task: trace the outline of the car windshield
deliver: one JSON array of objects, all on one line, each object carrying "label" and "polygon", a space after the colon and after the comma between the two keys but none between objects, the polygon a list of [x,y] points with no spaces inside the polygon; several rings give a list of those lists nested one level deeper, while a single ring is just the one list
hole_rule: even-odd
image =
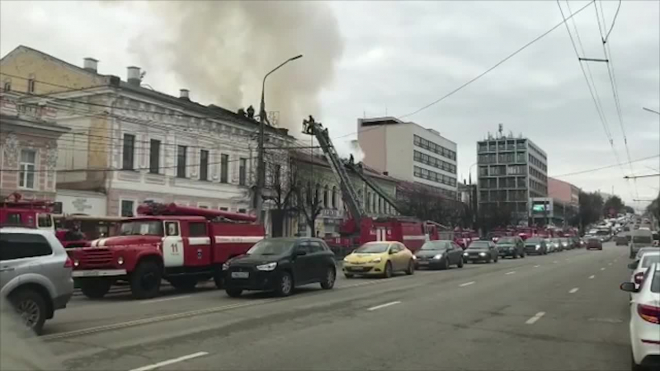
[{"label": "car windshield", "polygon": [[660,263],[660,254],[655,254],[649,255],[651,254],[646,254],[642,256],[641,261],[641,266],[642,268],[646,268],[650,267],[653,263]]},{"label": "car windshield", "polygon": [[371,243],[363,245],[354,251],[355,253],[366,254],[376,254],[383,253],[387,251],[390,245],[389,243]]},{"label": "car windshield", "polygon": [[543,239],[536,237],[532,238],[530,238],[526,240],[526,243],[529,244],[539,244],[544,241],[543,240]]},{"label": "car windshield", "polygon": [[648,245],[652,244],[652,240],[651,236],[633,236],[632,238],[632,242],[635,244],[648,244]]},{"label": "car windshield", "polygon": [[247,251],[247,255],[281,255],[291,250],[294,244],[292,240],[278,239],[266,239],[260,241]]},{"label": "car windshield", "polygon": [[163,225],[161,221],[131,221],[121,223],[120,230],[119,234],[123,236],[136,235],[146,235],[163,236]]},{"label": "car windshield", "polygon": [[445,250],[449,248],[450,244],[450,242],[446,241],[431,241],[424,243],[421,248],[421,250]]},{"label": "car windshield", "polygon": [[481,250],[488,249],[489,247],[489,243],[486,241],[474,241],[469,245],[469,249],[476,250]]},{"label": "car windshield", "polygon": [[513,237],[502,237],[498,240],[497,244],[499,245],[506,244],[512,244],[516,243],[516,239]]},{"label": "car windshield", "polygon": [[609,231],[605,230],[598,230],[596,233],[596,235],[600,235],[598,236],[604,235],[602,236],[606,235],[609,235],[610,233]]}]

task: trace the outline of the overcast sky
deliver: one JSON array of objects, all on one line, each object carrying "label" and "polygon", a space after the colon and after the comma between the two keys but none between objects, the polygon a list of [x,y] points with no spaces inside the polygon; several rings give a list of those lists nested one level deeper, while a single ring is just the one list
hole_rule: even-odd
[{"label": "overcast sky", "polygon": [[[259,62],[246,68],[266,72],[272,54],[300,52],[306,55],[273,79],[270,96],[287,87],[287,80],[302,75],[317,85],[299,90],[309,95],[318,92],[318,105],[295,107],[297,116],[307,108],[329,128],[331,136],[341,141],[355,137],[358,116],[402,116],[440,98],[486,70],[561,21],[557,1],[441,1],[435,2],[366,2],[308,3],[294,18],[300,20],[246,22],[257,9],[245,7],[242,23],[225,16],[221,36],[208,29],[211,40],[222,39],[220,59],[236,46],[225,41],[246,36],[246,28],[256,28],[263,34],[279,35],[268,28],[289,25],[286,44],[262,37],[254,39],[251,50],[267,50],[248,57]],[[458,145],[459,176],[466,179],[469,167],[476,161],[476,143],[503,123],[505,132],[523,133],[548,153],[549,175],[563,175],[618,163],[591,97],[564,25],[476,81],[443,101],[405,119],[436,130]],[[161,43],[171,29],[176,12],[164,15],[146,3],[112,6],[91,2],[1,2],[0,52],[3,56],[21,43],[79,65],[85,56],[100,59],[99,72],[124,77],[126,65],[148,66],[145,81],[156,89],[175,95],[180,87],[190,88],[192,98],[206,104],[223,104],[222,84],[209,86],[190,78],[184,61],[197,55],[181,55],[175,46],[156,59]],[[660,177],[625,181],[622,176],[633,174],[658,173],[660,166],[659,157],[627,164],[629,157],[632,161],[660,154],[660,116],[646,111],[642,107],[660,111],[660,1],[624,1],[608,40],[628,147],[624,146],[622,127],[616,111],[607,66],[597,62],[588,63],[622,167],[559,177],[584,189],[614,192],[635,208],[642,208],[648,203],[631,201],[635,198],[654,199],[660,189]],[[585,58],[605,58],[593,4],[574,17]],[[241,81],[242,103],[258,102],[259,81],[247,76]],[[609,31],[619,1],[602,1],[605,29]],[[270,9],[266,13],[279,19],[303,3],[287,2],[278,13]],[[200,14],[217,12],[210,4],[195,3]],[[569,2],[572,13],[588,4],[587,0]],[[288,126],[297,131],[300,120],[291,120]],[[573,22],[567,22],[577,43]],[[324,79],[310,78],[314,73],[323,74]],[[565,2],[561,2],[565,14],[569,12]]]}]

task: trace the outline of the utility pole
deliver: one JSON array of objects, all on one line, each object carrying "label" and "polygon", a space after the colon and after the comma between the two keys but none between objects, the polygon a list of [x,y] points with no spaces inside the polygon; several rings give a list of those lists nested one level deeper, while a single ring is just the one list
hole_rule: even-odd
[{"label": "utility pole", "polygon": [[267,115],[265,107],[265,85],[267,77],[274,72],[286,64],[294,60],[301,58],[302,54],[288,59],[276,67],[265,75],[262,82],[262,89],[260,107],[259,118],[260,122],[259,127],[258,152],[257,184],[254,193],[254,200],[253,204],[256,211],[258,224],[264,222],[262,214],[263,204],[263,200],[262,195],[265,184],[265,165],[264,158],[265,151],[264,147],[265,125],[267,121]]}]

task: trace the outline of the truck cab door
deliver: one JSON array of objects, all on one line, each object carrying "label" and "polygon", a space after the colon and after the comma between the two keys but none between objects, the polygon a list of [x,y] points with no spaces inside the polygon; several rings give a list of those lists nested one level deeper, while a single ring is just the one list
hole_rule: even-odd
[{"label": "truck cab door", "polygon": [[184,265],[184,242],[181,234],[181,230],[179,221],[164,221],[164,235],[162,242],[162,248],[164,267],[180,267]]}]

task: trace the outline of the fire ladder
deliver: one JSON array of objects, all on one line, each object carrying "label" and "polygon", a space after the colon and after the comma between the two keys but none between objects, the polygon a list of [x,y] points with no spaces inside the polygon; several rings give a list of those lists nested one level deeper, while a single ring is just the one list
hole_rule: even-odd
[{"label": "fire ladder", "polygon": [[303,131],[305,134],[314,135],[322,149],[335,175],[340,181],[340,187],[343,198],[352,217],[356,222],[356,225],[359,229],[359,221],[364,217],[365,213],[360,203],[355,189],[349,177],[344,164],[339,157],[333,144],[329,137],[327,129],[324,129],[321,123],[317,123],[310,114],[309,120],[303,120]]},{"label": "fire ladder", "polygon": [[367,185],[370,188],[375,192],[392,207],[401,215],[401,210],[395,200],[390,195],[385,192],[373,181],[368,177],[364,175],[361,166],[349,163],[344,165],[351,170],[363,180]]}]

